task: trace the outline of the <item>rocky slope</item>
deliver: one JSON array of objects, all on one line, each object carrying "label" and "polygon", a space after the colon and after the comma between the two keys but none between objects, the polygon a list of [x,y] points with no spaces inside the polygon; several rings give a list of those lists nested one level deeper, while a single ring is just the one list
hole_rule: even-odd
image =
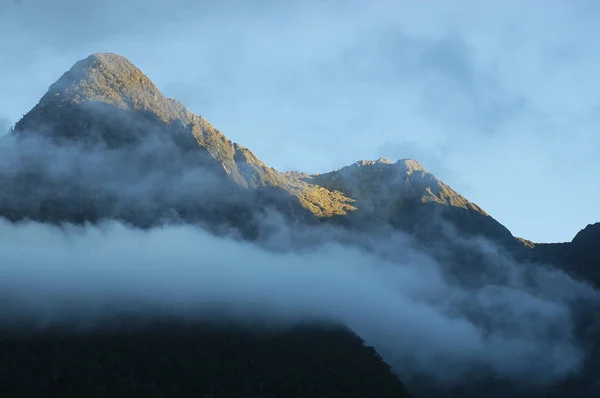
[{"label": "rocky slope", "polygon": [[482,235],[496,241],[513,243],[514,239],[510,231],[490,216],[479,206],[471,202],[423,168],[415,159],[401,159],[394,163],[386,159],[381,158],[376,161],[363,160],[346,167],[324,174],[306,176],[303,180],[316,184],[333,191],[338,191],[356,201],[357,210],[348,216],[362,225],[367,221],[376,224],[387,223],[399,229],[420,234],[422,238],[431,238],[440,237],[445,222],[455,228],[456,232],[474,235]]},{"label": "rocky slope", "polygon": [[267,166],[248,149],[228,139],[204,118],[193,113],[176,100],[165,97],[148,77],[120,54],[100,53],[79,61],[56,82],[52,85],[37,105],[14,126],[16,134],[29,135],[35,132],[62,141],[68,140],[103,145],[109,148],[115,148],[130,144],[137,144],[158,134],[173,140],[182,150],[198,152],[198,158],[204,156],[203,164],[230,176],[237,185],[246,188],[275,188],[287,191],[297,198],[302,205],[318,217],[343,214],[352,209],[351,200],[341,195],[304,182],[292,176],[287,176]]},{"label": "rocky slope", "polygon": [[147,76],[125,58],[115,54],[106,53],[93,55],[78,62],[49,88],[38,104],[15,125],[15,135],[26,136],[37,133],[61,142],[68,141],[84,142],[88,145],[102,145],[108,148],[119,148],[147,140],[156,135],[173,140],[182,151],[198,153],[196,161],[222,174],[228,175],[236,185],[245,188],[274,190],[286,192],[305,209],[317,218],[342,218],[349,215],[365,224],[365,220],[390,222],[399,228],[412,230],[426,218],[433,219],[440,215],[465,232],[483,234],[493,239],[512,240],[510,232],[481,209],[429,173],[413,160],[402,160],[394,164],[388,161],[363,161],[329,173],[309,176],[301,173],[282,173],[267,166],[248,149],[228,139],[205,119],[191,112],[176,100],[165,97]]}]

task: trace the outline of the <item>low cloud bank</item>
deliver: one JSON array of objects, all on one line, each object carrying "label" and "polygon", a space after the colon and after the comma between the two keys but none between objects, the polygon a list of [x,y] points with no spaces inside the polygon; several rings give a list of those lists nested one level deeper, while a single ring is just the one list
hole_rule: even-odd
[{"label": "low cloud bank", "polygon": [[[144,230],[134,229],[117,222],[105,222],[95,226],[52,226],[31,222],[15,224],[2,221],[0,227],[0,287],[3,310],[1,314],[4,327],[26,314],[36,319],[39,326],[65,320],[80,326],[90,322],[109,308],[120,311],[148,308],[162,313],[202,318],[218,307],[238,319],[263,318],[276,323],[327,320],[344,323],[375,348],[401,374],[424,373],[442,380],[453,380],[477,369],[485,368],[502,377],[545,380],[559,378],[578,368],[584,355],[574,339],[569,302],[580,297],[593,297],[595,292],[558,271],[536,267],[533,283],[527,282],[516,264],[501,260],[498,265],[509,270],[511,277],[504,285],[483,283],[476,287],[466,287],[446,277],[442,266],[430,256],[410,246],[410,239],[398,234],[391,234],[368,252],[358,247],[339,244],[323,235],[322,244],[310,250],[277,251],[231,238],[216,237],[192,226],[165,226]],[[297,240],[312,232],[290,233],[282,223],[278,239],[284,248],[289,237]],[[395,262],[384,259],[388,247],[401,254]]]}]

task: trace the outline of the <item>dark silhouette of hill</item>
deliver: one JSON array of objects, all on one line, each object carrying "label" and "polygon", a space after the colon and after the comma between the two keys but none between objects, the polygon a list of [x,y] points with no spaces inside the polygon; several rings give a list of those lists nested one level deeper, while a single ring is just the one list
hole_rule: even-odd
[{"label": "dark silhouette of hill", "polygon": [[595,286],[600,287],[600,223],[588,224],[585,228],[578,232],[571,242],[559,243],[533,243],[528,251],[528,258],[532,261],[537,262],[554,264],[559,266],[572,274],[580,277],[594,284]]},{"label": "dark silhouette of hill", "polygon": [[38,332],[26,336],[15,334],[0,338],[0,357],[5,365],[0,371],[0,396],[37,398],[48,397],[271,397],[375,397],[404,398],[409,396],[402,384],[372,348],[365,346],[362,340],[343,328],[314,325],[301,326],[284,330],[264,330],[236,325],[211,325],[185,322],[177,319],[159,319],[143,326],[128,322],[84,333],[57,329]]}]

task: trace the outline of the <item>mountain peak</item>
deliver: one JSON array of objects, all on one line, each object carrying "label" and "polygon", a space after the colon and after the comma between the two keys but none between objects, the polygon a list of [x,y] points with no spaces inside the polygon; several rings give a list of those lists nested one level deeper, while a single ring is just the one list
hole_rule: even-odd
[{"label": "mountain peak", "polygon": [[[94,115],[88,122],[96,124],[97,119],[104,119],[109,115],[115,116],[122,111],[148,116],[166,123],[181,121],[185,126],[191,123],[206,124],[204,120],[191,112],[179,102],[164,96],[152,81],[136,66],[123,56],[113,53],[96,53],[78,61],[54,83],[49,88],[37,105],[16,124],[15,131],[53,130],[55,135],[81,137],[85,130],[82,126],[87,125],[82,118],[83,114]],[[61,116],[56,113],[60,108]]]},{"label": "mountain peak", "polygon": [[166,121],[171,119],[172,114],[177,112],[179,106],[166,98],[143,72],[126,58],[114,53],[95,53],[77,62],[55,82],[41,99],[40,104],[65,102],[81,104],[81,103],[98,102],[118,106],[119,108],[140,111],[150,111],[159,115]]},{"label": "mountain peak", "polygon": [[83,70],[83,71],[102,65],[115,70],[122,69],[120,70],[129,69],[138,69],[125,57],[115,53],[105,52],[107,53],[95,53],[77,62],[73,65],[72,70]]},{"label": "mountain peak", "polygon": [[169,140],[178,148],[186,151],[197,150],[205,156],[203,162],[230,176],[234,182],[244,187],[287,187],[292,184],[295,191],[311,207],[313,201],[327,200],[322,197],[340,199],[337,209],[346,207],[344,199],[333,194],[329,195],[298,180],[290,182],[276,171],[268,167],[249,150],[231,141],[204,118],[192,112],[177,100],[166,97],[140,69],[123,56],[113,53],[96,53],[78,61],[53,84],[35,107],[28,112],[15,126],[15,135],[23,137],[33,134],[42,135],[60,142],[69,141],[116,148],[139,143],[151,136]]},{"label": "mountain peak", "polygon": [[[72,67],[63,77],[70,83],[80,79],[93,80],[97,83],[99,78],[103,77],[106,79],[114,79],[122,83],[126,83],[122,80],[134,80],[128,83],[150,82],[150,79],[145,76],[137,67],[126,58],[118,54],[112,53],[95,53],[75,63]],[[112,87],[116,89],[120,87]],[[110,81],[105,82],[110,84]],[[58,84],[60,81],[54,84]]]},{"label": "mountain peak", "polygon": [[103,53],[96,53],[92,54],[85,59],[86,60],[101,62],[111,64],[121,64],[126,65],[130,67],[134,65],[125,57],[116,53],[105,52]]}]

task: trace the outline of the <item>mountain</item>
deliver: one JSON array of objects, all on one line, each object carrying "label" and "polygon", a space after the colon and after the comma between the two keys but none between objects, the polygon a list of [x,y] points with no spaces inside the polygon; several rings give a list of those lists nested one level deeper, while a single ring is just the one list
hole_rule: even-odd
[{"label": "mountain", "polygon": [[371,347],[365,346],[362,340],[342,327],[329,327],[318,325],[299,326],[288,330],[269,330],[259,331],[237,325],[210,325],[198,323],[188,323],[175,319],[158,319],[149,326],[140,327],[132,324],[108,327],[84,334],[72,331],[48,330],[27,336],[12,335],[0,337],[0,348],[3,360],[11,364],[0,369],[0,396],[5,397],[152,397],[337,397],[341,398],[352,397],[406,398],[411,397],[401,383]]},{"label": "mountain", "polygon": [[399,229],[415,232],[420,228],[423,236],[433,236],[441,229],[439,221],[444,219],[460,232],[483,235],[496,241],[513,243],[514,239],[508,230],[481,209],[435,177],[414,160],[406,159],[394,163],[381,159],[377,161],[360,161],[350,166],[324,174],[310,175],[297,172],[282,173],[266,165],[248,149],[228,139],[205,119],[191,112],[176,100],[165,97],[148,77],[124,57],[109,53],[100,53],[79,61],[49,88],[38,104],[16,124],[14,135],[24,137],[39,134],[58,142],[68,141],[114,148],[123,148],[158,137],[173,141],[181,152],[195,154],[195,162],[219,174],[226,175],[238,187],[259,191],[263,200],[280,209],[285,208],[292,219],[317,219],[364,227],[388,223]]},{"label": "mountain", "polygon": [[401,159],[394,163],[386,159],[381,158],[375,161],[363,160],[329,173],[306,176],[304,180],[331,190],[340,192],[356,201],[357,212],[349,214],[350,218],[356,218],[359,224],[364,225],[365,220],[375,224],[387,223],[399,229],[419,234],[424,238],[433,238],[440,237],[441,229],[439,221],[443,220],[449,223],[459,231],[471,235],[480,234],[499,242],[514,242],[514,238],[508,229],[492,218],[479,206],[471,202],[426,170],[415,159]]},{"label": "mountain", "polygon": [[[512,247],[528,248],[532,258],[561,263],[574,256],[579,249],[587,250],[596,227],[589,226],[569,244],[537,244],[525,239],[513,237],[510,231],[483,210],[429,172],[414,159],[401,159],[394,163],[386,159],[358,161],[351,165],[327,173],[310,175],[300,172],[280,172],[262,162],[252,151],[230,140],[203,117],[193,113],[175,99],[167,98],[143,72],[124,57],[111,53],[97,53],[77,62],[54,83],[36,105],[17,122],[10,136],[21,140],[33,137],[43,137],[61,145],[68,143],[91,147],[128,150],[146,142],[159,141],[153,153],[142,159],[145,165],[180,172],[182,168],[199,166],[220,177],[218,190],[228,192],[227,196],[247,196],[243,204],[252,202],[275,207],[293,219],[331,221],[365,228],[369,225],[390,224],[397,228],[431,238],[442,231],[441,221],[445,221],[459,232],[471,235],[481,235]],[[31,217],[32,209],[19,212],[15,203],[5,203],[0,213],[12,219]],[[40,183],[33,175],[45,166],[39,163],[35,171],[28,170],[26,177]],[[98,218],[89,212],[79,215],[79,221]],[[190,210],[176,207],[185,217]],[[48,213],[39,217],[52,218]],[[103,214],[108,218],[115,214]]]},{"label": "mountain", "polygon": [[280,184],[279,177],[247,149],[230,141],[205,119],[192,113],[175,99],[166,98],[148,77],[121,55],[109,54],[95,54],[78,62],[49,88],[38,104],[16,124],[15,131],[31,131],[42,130],[61,138],[93,140],[101,142],[110,147],[122,146],[126,142],[134,142],[147,136],[150,125],[144,121],[154,123],[154,129],[163,129],[181,140],[181,145],[188,149],[203,149],[222,165],[224,172],[230,175],[235,182],[241,185],[254,187]]},{"label": "mountain", "polygon": [[[539,244],[512,236],[509,230],[476,205],[433,175],[414,159],[388,160],[363,160],[331,172],[312,175],[296,171],[283,173],[266,165],[252,151],[228,139],[204,118],[193,113],[178,101],[165,97],[148,77],[124,57],[104,52],[81,60],[55,82],[37,104],[15,126],[14,132],[0,140],[8,159],[0,159],[8,172],[0,174],[0,215],[14,221],[29,219],[52,223],[87,223],[113,218],[143,228],[174,222],[198,224],[216,234],[238,231],[243,239],[256,240],[271,233],[268,220],[281,216],[292,226],[313,227],[336,225],[365,235],[386,226],[412,234],[418,244],[426,247],[433,256],[457,277],[457,283],[468,283],[482,274],[492,258],[464,243],[464,236],[483,236],[524,261],[552,263],[590,281],[598,281],[598,224],[590,225],[567,244]],[[152,363],[163,349],[147,354],[143,341],[152,346],[161,345],[162,334],[146,329],[134,337],[113,332],[89,343],[69,335],[57,339],[36,336],[16,345],[11,355],[22,360],[21,372],[5,373],[10,380],[22,380],[17,389],[39,376],[24,371],[33,369],[31,352],[45,352],[50,365],[60,374],[55,388],[67,388],[65,378],[79,379],[77,367],[61,362],[56,352],[69,348],[69,359],[87,364],[83,371],[92,375],[87,386],[107,384],[96,378],[101,369],[119,368],[115,361],[122,360],[125,368],[131,370],[137,357]],[[383,380],[399,398],[406,391],[388,380],[389,371],[371,350],[368,354],[349,331],[339,331],[333,336],[304,330],[300,335],[323,350],[304,359],[325,373],[328,366],[343,373],[330,373],[339,390],[366,396],[376,388],[369,383],[364,391],[354,385],[361,372],[368,372],[353,362],[359,358],[374,372],[373,380]],[[298,351],[280,358],[275,350],[254,346],[244,333],[225,340],[242,350],[230,366],[248,367],[246,362],[286,364],[260,368],[267,372],[296,372],[293,363],[298,360]],[[472,385],[449,395],[434,389],[429,396],[480,396],[495,391],[504,396],[514,396],[492,383],[493,387]],[[303,379],[312,390],[298,394],[334,396],[332,385],[322,380]],[[254,390],[258,376],[249,373],[247,385],[244,380],[231,386],[230,395],[243,395],[237,388]],[[130,396],[150,388],[148,376],[137,375]],[[133,357],[116,350],[110,341],[124,341],[119,345],[132,348]],[[95,363],[98,352],[114,352],[118,357]],[[596,364],[587,367],[586,379],[576,381],[581,386],[593,378]],[[189,347],[204,343],[187,334],[182,341]],[[192,380],[195,373],[187,366],[179,376]],[[218,349],[210,354],[221,359],[232,352]],[[177,361],[188,361],[185,351],[178,346]],[[296,344],[298,340],[284,338],[283,348]],[[158,364],[146,372],[167,372]],[[33,396],[40,394],[37,383],[30,385]],[[237,375],[227,378],[218,388],[238,379]],[[199,348],[194,358],[201,357],[207,348]],[[599,334],[589,334],[586,341],[594,341]],[[289,379],[285,388],[295,388],[295,382]],[[342,362],[358,366],[352,369],[343,368]],[[330,338],[339,340],[340,345],[332,344]],[[569,387],[552,396],[561,396]]]},{"label": "mountain", "polygon": [[600,288],[600,222],[588,225],[582,230],[578,232],[571,242],[557,243],[530,243],[527,258],[533,262],[554,264],[559,266],[570,273],[586,280]]},{"label": "mountain", "polygon": [[292,176],[282,174],[267,166],[248,149],[228,139],[204,118],[193,113],[176,100],[165,97],[148,77],[124,57],[109,53],[98,53],[79,61],[50,87],[38,104],[15,125],[16,134],[28,135],[32,132],[42,133],[55,139],[81,141],[104,145],[110,148],[119,147],[146,139],[153,132],[167,135],[186,151],[194,151],[206,157],[204,163],[230,176],[235,183],[246,188],[272,187],[284,190],[296,196],[301,204],[317,216],[343,214],[352,209],[349,199],[338,194],[306,183]]},{"label": "mountain", "polygon": [[[354,209],[350,198],[268,167],[249,150],[227,138],[202,117],[195,115],[175,100],[166,98],[138,68],[117,54],[95,54],[80,61],[51,86],[40,102],[15,125],[14,131],[0,142],[8,159],[2,159],[4,169],[0,176],[0,215],[14,221],[31,219],[47,223],[94,222],[104,219],[118,219],[142,228],[175,221],[198,223],[218,234],[234,227],[245,239],[256,239],[262,227],[261,219],[273,211],[288,217],[289,221],[308,225],[323,217],[342,215]],[[409,397],[402,384],[379,355],[348,329],[321,325],[298,329],[260,333],[236,324],[217,328],[211,323],[163,322],[155,321],[132,328],[126,324],[107,330],[94,330],[84,333],[61,329],[38,332],[35,326],[24,327],[20,333],[0,336],[3,359],[14,364],[0,372],[0,396],[44,397],[49,396],[178,396],[223,397],[238,396]]]}]

